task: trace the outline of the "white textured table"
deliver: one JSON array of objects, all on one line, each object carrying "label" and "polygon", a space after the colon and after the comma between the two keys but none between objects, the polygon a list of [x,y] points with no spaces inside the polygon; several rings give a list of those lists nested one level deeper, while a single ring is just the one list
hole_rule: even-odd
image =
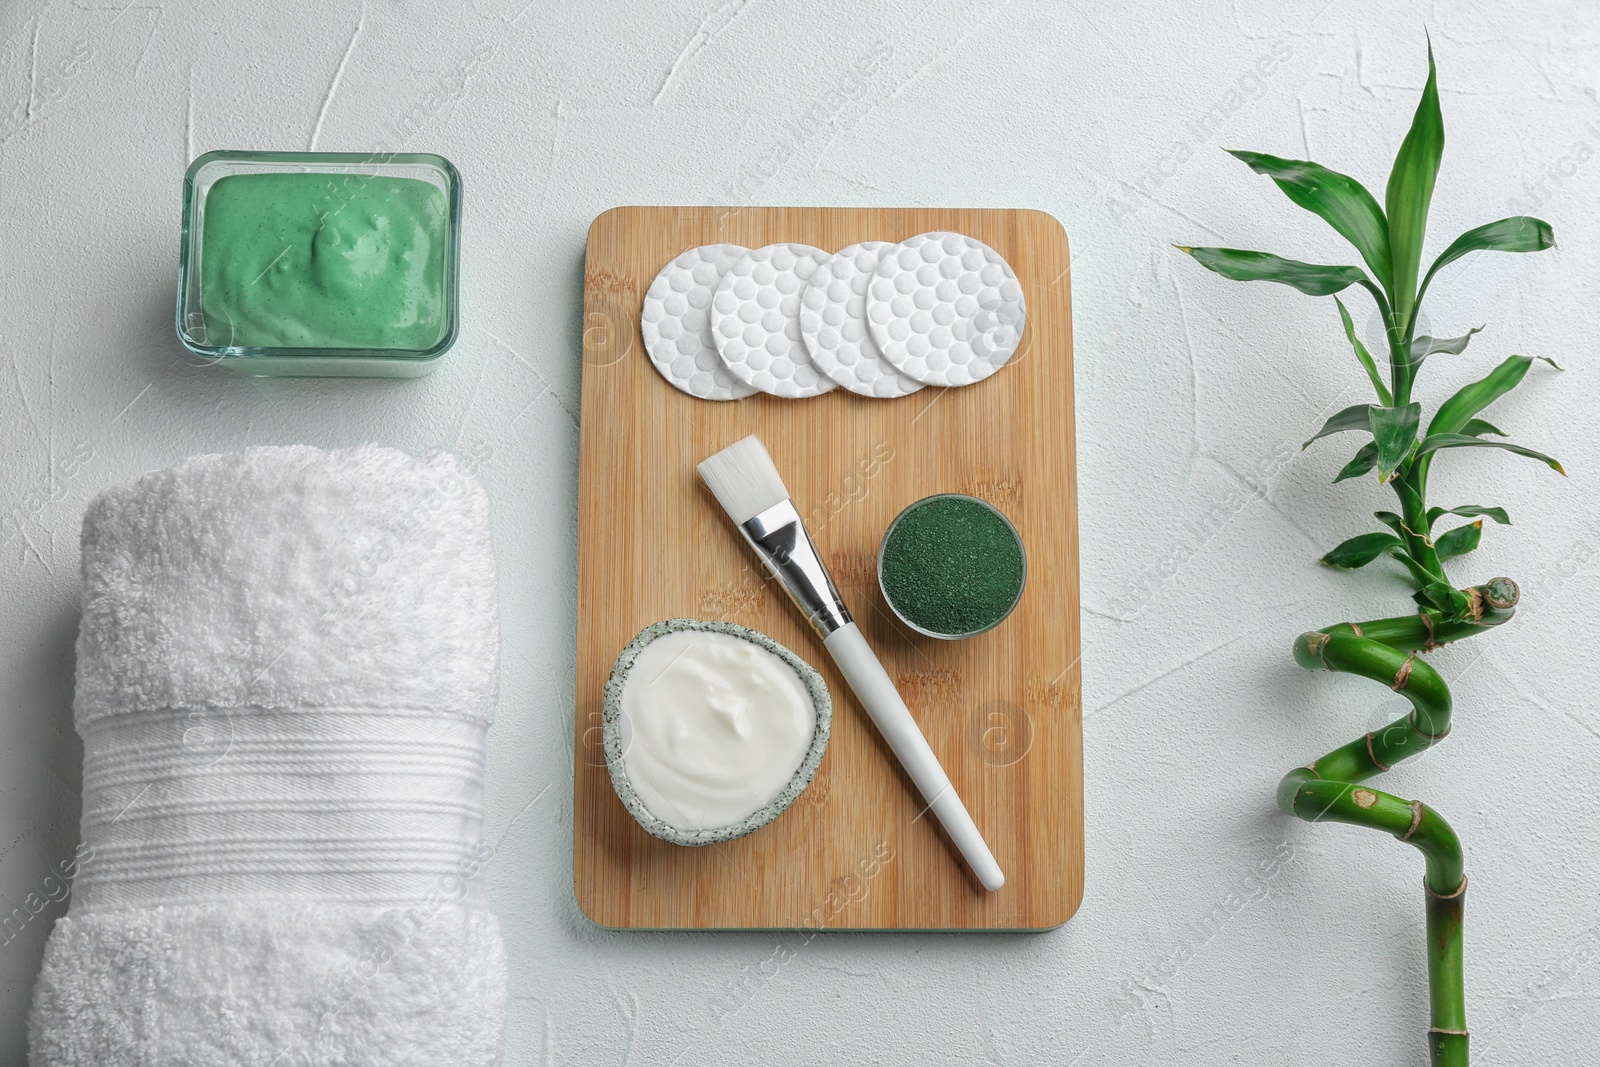
[{"label": "white textured table", "polygon": [[[1427,314],[1440,333],[1488,322],[1467,353],[1428,364],[1424,398],[1514,352],[1555,355],[1567,373],[1536,372],[1492,414],[1523,443],[1559,454],[1572,480],[1503,453],[1453,456],[1436,477],[1439,501],[1505,504],[1517,525],[1492,528],[1458,575],[1521,579],[1525,608],[1506,630],[1435,657],[1457,693],[1458,726],[1447,744],[1385,782],[1446,812],[1468,847],[1468,1009],[1482,1063],[1578,1063],[1600,1046],[1600,792],[1594,605],[1600,599],[1595,282],[1600,265],[1600,16],[1591,5],[1239,1],[1230,5],[997,3],[909,0],[866,15],[844,0],[600,5],[275,3],[250,12],[145,1],[23,2],[0,11],[0,590],[0,899],[0,1065],[23,1062],[25,1003],[57,901],[32,914],[76,842],[80,748],[69,723],[79,515],[98,488],[192,453],[266,443],[445,445],[475,460],[495,502],[505,641],[502,703],[490,750],[491,895],[506,927],[515,996],[507,1063],[1420,1063],[1425,1022],[1420,861],[1408,848],[1351,828],[1307,826],[1276,814],[1271,793],[1280,774],[1394,714],[1399,703],[1362,681],[1301,673],[1288,656],[1292,635],[1314,625],[1405,610],[1397,578],[1321,569],[1315,559],[1387,502],[1371,483],[1327,484],[1349,449],[1296,450],[1325,410],[1357,400],[1364,386],[1329,301],[1219,281],[1170,248],[1170,241],[1235,244],[1317,259],[1343,255],[1332,233],[1219,150],[1237,146],[1318,159],[1380,187],[1422,84],[1424,20],[1438,49],[1448,141],[1432,247],[1472,224],[1527,210],[1553,222],[1562,248],[1536,257],[1473,257],[1444,278]],[[1074,244],[1084,595],[1088,896],[1070,925],[1039,936],[613,935],[583,920],[570,891],[574,525],[582,246],[589,219],[615,203],[725,203],[1037,206],[1063,220]],[[194,154],[222,147],[417,150],[444,152],[465,175],[464,333],[440,372],[422,381],[252,381],[187,361],[172,329],[181,173]]]}]

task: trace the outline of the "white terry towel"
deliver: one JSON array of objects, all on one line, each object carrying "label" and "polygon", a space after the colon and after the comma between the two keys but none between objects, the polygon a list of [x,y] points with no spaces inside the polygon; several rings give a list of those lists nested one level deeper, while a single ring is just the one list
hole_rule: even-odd
[{"label": "white terry towel", "polygon": [[75,721],[85,747],[82,838],[72,904],[49,938],[29,1025],[32,1067],[474,1067],[498,1063],[507,1001],[500,929],[483,896],[481,806],[484,735],[495,705],[498,644],[497,606],[486,497],[470,474],[443,452],[415,458],[389,448],[368,446],[329,452],[302,446],[195,457],[102,494],[89,507],[82,532],[83,614],[78,650]]}]

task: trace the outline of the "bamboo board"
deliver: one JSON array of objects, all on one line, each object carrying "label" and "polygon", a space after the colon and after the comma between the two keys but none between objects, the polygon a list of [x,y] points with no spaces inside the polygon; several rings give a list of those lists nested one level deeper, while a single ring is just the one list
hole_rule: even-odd
[{"label": "bamboo board", "polygon": [[[580,460],[573,886],[579,906],[592,921],[611,928],[1049,929],[1069,919],[1082,899],[1083,879],[1080,644],[1069,250],[1061,224],[1045,213],[1019,210],[625,207],[604,212],[591,225],[586,252]],[[1028,322],[1018,353],[998,374],[976,385],[880,401],[837,391],[801,401],[760,396],[718,404],[676,392],[654,371],[638,328],[644,293],[661,266],[700,244],[802,242],[832,251],[861,240],[899,241],[931,229],[968,233],[997,249],[1016,269],[1025,295]],[[830,745],[814,782],[778,820],[744,839],[697,848],[676,847],[651,837],[630,817],[610,786],[601,740],[602,688],[619,651],[644,625],[673,616],[726,619],[770,634],[821,670],[836,701]],[[751,432],[761,435],[861,628],[888,669],[1008,877],[1000,892],[983,892],[931,817],[809,627],[764,571],[695,473],[695,463]],[[985,498],[1011,517],[1023,536],[1030,571],[1019,608],[998,629],[964,642],[922,638],[892,620],[875,582],[875,556],[883,531],[904,505],[942,490]]]}]

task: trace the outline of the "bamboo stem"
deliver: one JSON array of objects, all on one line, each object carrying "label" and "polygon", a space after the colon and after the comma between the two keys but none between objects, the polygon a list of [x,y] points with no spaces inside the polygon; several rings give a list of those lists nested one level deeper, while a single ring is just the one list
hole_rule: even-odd
[{"label": "bamboo stem", "polygon": [[1465,1067],[1468,1063],[1468,1038],[1465,1019],[1462,958],[1462,926],[1466,881],[1465,876],[1453,894],[1441,895],[1425,884],[1430,995],[1430,1021],[1429,1042],[1431,1062],[1436,1067]]},{"label": "bamboo stem", "polygon": [[1461,591],[1473,608],[1467,617],[1452,620],[1429,608],[1410,616],[1335,625],[1303,634],[1294,643],[1295,660],[1304,668],[1354,674],[1384,683],[1411,702],[1411,713],[1284,776],[1278,789],[1279,806],[1307,822],[1335,821],[1382,830],[1418,849],[1424,855],[1430,998],[1429,1048],[1432,1067],[1466,1067],[1468,1051],[1462,973],[1462,924],[1466,882],[1463,853],[1455,832],[1439,814],[1425,804],[1360,786],[1361,782],[1438,743],[1450,730],[1451,696],[1442,676],[1416,654],[1492,629],[1511,618],[1520,593],[1512,580],[1500,578]]},{"label": "bamboo stem", "polygon": [[1392,483],[1401,505],[1402,521],[1407,532],[1404,536],[1407,551],[1415,561],[1441,581],[1446,579],[1443,567],[1431,538],[1426,512],[1425,498],[1426,456],[1408,461]]}]

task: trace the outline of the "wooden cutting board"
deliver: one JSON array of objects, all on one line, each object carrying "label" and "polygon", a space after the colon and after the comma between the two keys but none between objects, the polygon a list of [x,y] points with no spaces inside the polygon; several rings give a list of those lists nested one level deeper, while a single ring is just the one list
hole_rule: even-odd
[{"label": "wooden cutting board", "polygon": [[[1081,707],[1077,513],[1068,241],[1061,225],[1048,214],[1024,210],[626,207],[605,211],[591,225],[586,252],[580,462],[573,886],[579,906],[595,923],[615,928],[1047,929],[1065,922],[1078,907],[1083,891]],[[670,387],[649,362],[638,327],[644,294],[660,268],[685,250],[704,244],[801,242],[833,251],[862,240],[899,241],[932,229],[966,233],[996,248],[1016,270],[1024,292],[1028,322],[1019,352],[998,374],[973,386],[876,401],[841,390],[801,401],[760,396],[722,403],[697,400]],[[778,820],[744,839],[694,849],[660,842],[636,825],[612,790],[601,744],[602,689],[616,655],[643,626],[673,616],[726,619],[770,634],[821,670],[836,702],[831,740],[815,781]],[[815,636],[696,477],[695,463],[751,432],[763,439],[854,616],[890,673],[1008,877],[1000,892],[983,892],[931,817]],[[971,494],[997,505],[1020,529],[1030,565],[1026,588],[1014,615],[988,634],[955,643],[919,637],[892,619],[875,582],[875,553],[889,521],[911,501],[944,490]]]}]

